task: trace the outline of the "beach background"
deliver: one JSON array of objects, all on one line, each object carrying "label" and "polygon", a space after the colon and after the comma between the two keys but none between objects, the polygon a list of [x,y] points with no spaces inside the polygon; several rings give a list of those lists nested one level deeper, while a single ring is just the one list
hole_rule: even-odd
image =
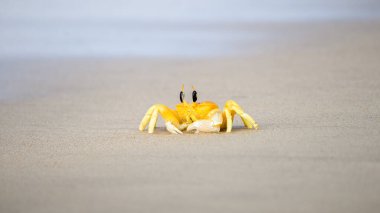
[{"label": "beach background", "polygon": [[[48,1],[44,0],[18,1],[0,0],[0,212],[294,212],[378,212],[380,208],[380,14],[380,2],[367,0],[321,1],[207,1],[79,1]],[[198,89],[199,101],[212,100],[222,107],[229,98],[237,101],[260,125],[260,130],[247,130],[236,117],[232,133],[171,135],[165,130],[163,121],[159,120],[155,135],[137,131],[137,127],[146,110],[153,104],[161,103],[173,108],[179,101],[178,94],[183,83],[189,98],[192,84]]]}]

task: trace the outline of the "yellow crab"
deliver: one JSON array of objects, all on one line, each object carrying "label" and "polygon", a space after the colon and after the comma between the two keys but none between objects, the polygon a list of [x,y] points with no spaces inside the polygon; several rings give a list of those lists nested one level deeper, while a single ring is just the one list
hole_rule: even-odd
[{"label": "yellow crab", "polygon": [[222,112],[215,103],[208,101],[197,103],[197,93],[193,87],[192,97],[193,103],[189,104],[184,99],[184,87],[182,84],[182,89],[180,93],[180,103],[176,105],[176,110],[171,109],[162,104],[156,104],[150,107],[146,113],[139,126],[139,130],[143,131],[149,123],[148,132],[153,134],[159,114],[165,119],[165,124],[168,131],[174,134],[182,134],[183,130],[199,132],[220,132],[220,130],[226,130],[226,132],[231,132],[233,119],[235,114],[238,114],[247,128],[251,128],[258,129],[258,125],[251,116],[244,112],[240,106],[235,101],[231,100],[227,101]]}]

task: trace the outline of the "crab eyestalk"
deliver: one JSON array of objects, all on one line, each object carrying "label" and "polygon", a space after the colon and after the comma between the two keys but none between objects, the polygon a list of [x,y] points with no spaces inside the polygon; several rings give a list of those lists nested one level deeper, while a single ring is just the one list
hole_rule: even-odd
[{"label": "crab eyestalk", "polygon": [[184,90],[184,86],[182,83],[182,88],[180,92],[180,99],[181,103],[183,103],[185,96]]},{"label": "crab eyestalk", "polygon": [[196,102],[198,98],[197,97],[197,91],[196,91],[194,86],[192,86],[193,92],[192,93],[192,97],[193,103],[197,103]]}]

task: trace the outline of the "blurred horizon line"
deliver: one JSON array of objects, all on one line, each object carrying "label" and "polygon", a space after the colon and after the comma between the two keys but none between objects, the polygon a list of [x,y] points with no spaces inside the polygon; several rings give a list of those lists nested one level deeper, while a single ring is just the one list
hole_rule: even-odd
[{"label": "blurred horizon line", "polygon": [[122,57],[165,56],[196,57],[226,55],[253,51],[252,44],[256,42],[275,37],[278,32],[270,32],[266,29],[257,27],[257,24],[305,23],[335,21],[341,21],[380,20],[380,2],[373,0],[334,0],[306,0],[302,1],[290,0],[280,1],[268,0],[264,2],[256,0],[237,0],[233,1],[223,0],[195,0],[191,2],[165,0],[158,2],[151,0],[132,1],[111,0],[106,3],[100,0],[86,0],[78,2],[71,0],[3,0],[0,10],[0,58],[6,58],[36,56],[67,57],[87,56]]}]

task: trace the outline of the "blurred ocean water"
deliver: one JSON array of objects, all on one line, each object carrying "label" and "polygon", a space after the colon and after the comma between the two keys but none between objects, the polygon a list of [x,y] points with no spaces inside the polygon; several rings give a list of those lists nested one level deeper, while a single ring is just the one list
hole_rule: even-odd
[{"label": "blurred ocean water", "polygon": [[237,54],[242,51],[251,51],[244,48],[247,44],[274,36],[269,33],[244,27],[248,23],[275,22],[324,21],[343,19],[359,19],[378,18],[380,14],[380,1],[372,0],[305,0],[301,1],[293,0],[278,1],[272,0],[261,1],[255,0],[203,0],[183,1],[165,0],[161,1],[147,0],[132,1],[128,0],[84,0],[80,1],[70,0],[0,0],[0,58],[59,57],[195,57]]}]

